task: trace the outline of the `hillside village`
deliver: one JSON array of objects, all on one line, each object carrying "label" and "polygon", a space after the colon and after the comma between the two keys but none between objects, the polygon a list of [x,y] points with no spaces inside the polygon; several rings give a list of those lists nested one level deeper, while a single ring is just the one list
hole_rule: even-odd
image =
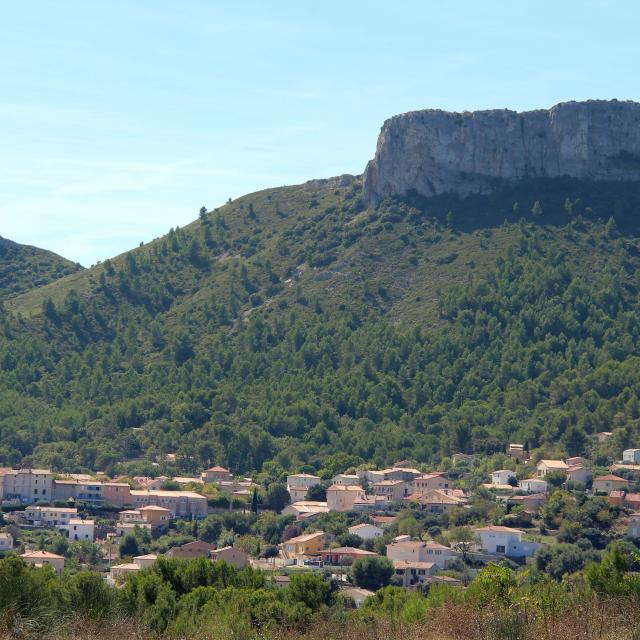
[{"label": "hillside village", "polygon": [[[103,574],[105,580],[121,586],[129,575],[153,565],[160,556],[177,559],[207,558],[240,567],[251,566],[268,572],[277,586],[286,586],[292,573],[309,571],[333,577],[358,606],[378,588],[390,584],[411,589],[426,589],[436,581],[464,587],[490,562],[508,562],[515,570],[532,564],[558,579],[581,568],[614,541],[625,541],[636,554],[640,541],[640,448],[627,449],[605,467],[582,457],[546,458],[543,451],[528,452],[526,445],[510,444],[504,453],[489,458],[460,453],[452,456],[445,471],[420,468],[408,461],[400,461],[386,469],[345,469],[335,474],[291,473],[278,482],[264,483],[237,476],[223,466],[213,466],[196,477],[141,476],[108,478],[103,474],[59,474],[49,469],[0,469],[0,493],[4,523],[0,539],[1,554],[19,554],[27,564],[52,567],[58,574],[90,568]],[[612,433],[602,432],[594,438],[594,451],[609,446]]]}]

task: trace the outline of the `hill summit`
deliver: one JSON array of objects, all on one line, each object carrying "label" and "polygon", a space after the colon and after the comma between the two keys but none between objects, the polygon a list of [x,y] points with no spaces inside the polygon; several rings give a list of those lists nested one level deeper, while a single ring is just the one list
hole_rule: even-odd
[{"label": "hill summit", "polygon": [[560,103],[548,110],[537,110],[520,113],[506,109],[456,113],[433,109],[410,112],[392,117],[384,123],[378,141],[375,157],[367,165],[364,178],[364,196],[367,203],[374,204],[389,196],[403,196],[412,192],[427,198],[448,192],[464,196],[475,193],[488,193],[505,182],[514,182],[525,179],[566,177],[593,180],[640,181],[640,104],[632,101],[589,100],[584,102]]}]

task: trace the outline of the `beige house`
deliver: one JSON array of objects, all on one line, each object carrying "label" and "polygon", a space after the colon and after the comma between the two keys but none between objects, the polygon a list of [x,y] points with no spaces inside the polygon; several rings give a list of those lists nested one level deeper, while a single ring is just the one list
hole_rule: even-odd
[{"label": "beige house", "polygon": [[225,546],[211,551],[209,556],[212,561],[222,561],[239,568],[247,567],[249,563],[249,558],[248,554],[241,550],[232,546]]},{"label": "beige house", "polygon": [[387,545],[386,550],[387,557],[393,561],[420,562],[430,562],[435,564],[439,569],[444,569],[449,562],[458,555],[455,551],[450,548],[431,541],[430,542],[409,540],[407,541],[400,541]]},{"label": "beige house", "polygon": [[111,579],[119,583],[124,582],[129,575],[149,567],[153,565],[157,559],[157,554],[148,554],[146,555],[138,556],[134,557],[132,563],[126,563],[113,566],[110,570]]},{"label": "beige house", "polygon": [[353,509],[356,500],[365,496],[364,490],[360,486],[344,485],[331,485],[326,491],[328,511],[349,511]]},{"label": "beige house", "polygon": [[29,551],[22,554],[21,557],[29,564],[38,567],[42,567],[49,566],[53,568],[55,572],[59,575],[63,573],[65,561],[64,557],[50,552],[38,550],[40,551]]},{"label": "beige house", "polygon": [[407,588],[414,585],[426,582],[438,569],[434,563],[430,562],[414,561],[394,560],[392,562],[395,574],[401,578],[403,587]]},{"label": "beige house", "polygon": [[194,517],[198,518],[206,516],[207,512],[207,500],[205,496],[194,492],[184,491],[142,490],[131,490],[131,499],[133,506],[137,509],[149,505],[159,506],[169,510],[172,517]]},{"label": "beige house", "polygon": [[402,500],[405,496],[409,494],[409,486],[405,481],[398,479],[394,480],[390,479],[377,482],[373,485],[373,490],[376,496],[384,498],[385,501],[393,502]]},{"label": "beige house", "polygon": [[137,526],[151,530],[160,529],[168,525],[171,519],[171,513],[169,509],[153,505],[148,505],[137,509],[120,511],[117,526],[117,535],[121,535]]},{"label": "beige house", "polygon": [[629,485],[629,481],[623,478],[611,474],[597,477],[593,481],[592,488],[595,493],[604,493],[608,494],[612,491],[617,490],[623,490],[627,489]]},{"label": "beige house", "polygon": [[3,469],[0,474],[0,501],[13,501],[24,504],[29,504],[52,501],[54,472],[47,469]]},{"label": "beige house", "polygon": [[29,523],[35,526],[42,526],[51,527],[66,526],[72,518],[78,518],[78,512],[76,508],[72,507],[52,507],[30,506],[25,509],[24,516]]},{"label": "beige house", "polygon": [[369,523],[362,523],[349,527],[348,530],[349,534],[357,535],[364,540],[369,540],[379,538],[384,535],[384,531],[379,527],[373,524]]},{"label": "beige house", "polygon": [[537,477],[543,478],[547,473],[554,472],[561,472],[566,473],[568,466],[563,460],[541,460],[537,466]]},{"label": "beige house", "polygon": [[233,481],[233,474],[227,469],[221,466],[216,465],[208,469],[201,474],[201,478],[203,482],[208,483],[215,483],[221,481]]},{"label": "beige house", "polygon": [[425,509],[433,513],[444,513],[456,507],[462,507],[467,504],[468,500],[462,491],[452,490],[447,491],[441,490],[433,490],[422,495],[416,496],[412,495],[405,498],[406,502],[416,502]]},{"label": "beige house", "polygon": [[7,532],[0,532],[0,552],[12,551],[14,542],[13,536]]},{"label": "beige house", "polygon": [[340,473],[332,478],[332,484],[346,485],[361,486],[361,481],[360,477],[356,474],[348,474]]},{"label": "beige house", "polygon": [[577,482],[587,484],[592,476],[590,470],[586,468],[581,464],[578,464],[573,466],[569,466],[566,473],[566,478],[567,482]]},{"label": "beige house", "polygon": [[321,513],[327,513],[329,509],[327,502],[317,501],[300,501],[286,506],[282,511],[282,515],[294,515],[298,521],[309,518]]},{"label": "beige house", "polygon": [[190,559],[202,557],[209,558],[211,553],[217,548],[215,546],[200,540],[197,540],[192,542],[170,548],[166,554],[166,557],[180,559]]},{"label": "beige house", "polygon": [[450,489],[450,482],[444,473],[440,472],[434,472],[432,473],[420,475],[413,480],[411,486],[411,491],[412,495],[424,495],[433,490],[440,489]]}]

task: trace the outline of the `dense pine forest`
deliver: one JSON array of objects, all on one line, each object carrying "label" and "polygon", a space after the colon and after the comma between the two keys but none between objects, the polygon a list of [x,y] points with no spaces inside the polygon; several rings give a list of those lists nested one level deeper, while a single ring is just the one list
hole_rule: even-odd
[{"label": "dense pine forest", "polygon": [[588,452],[595,432],[617,428],[613,448],[631,445],[640,433],[640,374],[638,186],[558,180],[530,182],[486,197],[388,200],[376,208],[363,208],[359,179],[345,177],[255,193],[210,211],[203,207],[195,223],[85,271],[62,264],[52,269],[63,278],[2,279],[4,301],[0,327],[0,464],[46,466],[61,470],[149,471],[152,461],[168,472],[192,472],[215,462],[239,472],[280,473],[281,469],[332,472],[365,463],[381,465],[403,458],[442,465],[453,452],[494,453],[511,440],[573,456]]}]

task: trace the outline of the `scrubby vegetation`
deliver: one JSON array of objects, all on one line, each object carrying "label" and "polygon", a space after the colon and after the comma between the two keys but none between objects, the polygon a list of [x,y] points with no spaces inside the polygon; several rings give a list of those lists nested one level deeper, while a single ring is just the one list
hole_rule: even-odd
[{"label": "scrubby vegetation", "polygon": [[[615,448],[631,445],[638,436],[640,378],[638,308],[637,185],[590,186],[558,181],[462,202],[446,197],[427,202],[386,202],[375,210],[361,210],[357,182],[342,188],[322,183],[262,192],[201,215],[195,223],[116,259],[12,299],[0,325],[0,464],[44,465],[63,470],[149,471],[151,461],[161,462],[160,472],[190,472],[217,461],[238,473],[274,469],[340,470],[363,463],[382,464],[405,457],[436,464],[457,451],[491,454],[512,440],[571,454],[585,453],[592,433],[615,429]],[[541,215],[530,214],[534,202],[540,201]],[[176,462],[166,462],[166,453],[176,453]]]},{"label": "scrubby vegetation", "polygon": [[319,575],[304,573],[292,576],[289,587],[276,588],[263,573],[246,568],[241,570],[202,559],[189,561],[159,560],[154,566],[131,577],[123,588],[110,587],[98,574],[84,572],[58,577],[50,570],[27,567],[16,557],[0,560],[0,604],[2,632],[6,637],[143,638],[286,638],[419,637],[446,640],[521,638],[633,638],[640,622],[640,583],[637,575],[627,573],[629,558],[615,547],[600,564],[589,564],[584,572],[560,583],[532,569],[517,576],[507,566],[489,565],[466,590],[433,584],[426,594],[389,586],[368,599],[362,609],[354,611],[353,602],[338,589],[337,584]]},{"label": "scrubby vegetation", "polygon": [[0,237],[0,301],[74,273],[81,270],[80,266],[49,251],[31,246],[22,245]]}]

